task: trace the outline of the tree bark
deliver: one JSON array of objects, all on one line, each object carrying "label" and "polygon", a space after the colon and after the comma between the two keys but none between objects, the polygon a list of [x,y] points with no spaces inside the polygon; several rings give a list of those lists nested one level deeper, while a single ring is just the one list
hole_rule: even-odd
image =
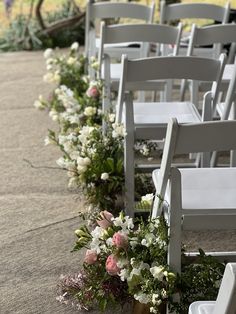
[{"label": "tree bark", "polygon": [[38,0],[37,4],[36,5],[35,11],[36,17],[38,21],[40,26],[43,30],[47,28],[46,27],[41,13],[41,8],[44,2],[44,0]]}]

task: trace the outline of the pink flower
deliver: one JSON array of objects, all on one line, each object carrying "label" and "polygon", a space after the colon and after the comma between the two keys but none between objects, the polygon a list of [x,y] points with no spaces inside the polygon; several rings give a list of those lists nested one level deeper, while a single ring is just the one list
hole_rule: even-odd
[{"label": "pink flower", "polygon": [[116,232],[113,236],[112,241],[113,239],[113,244],[118,248],[127,248],[128,244],[128,239],[127,235],[121,232]]},{"label": "pink flower", "polygon": [[98,257],[96,252],[93,250],[87,250],[85,255],[84,262],[90,265],[94,264],[97,260]]},{"label": "pink flower", "polygon": [[101,228],[106,229],[110,226],[112,225],[112,218],[114,217],[110,212],[106,211],[102,211],[100,214],[101,219],[99,219],[98,218],[97,223]]},{"label": "pink flower", "polygon": [[94,98],[98,98],[99,96],[99,91],[97,87],[96,86],[92,86],[88,88],[86,92],[86,95],[89,97]]},{"label": "pink flower", "polygon": [[117,259],[114,255],[110,255],[107,257],[106,264],[106,270],[109,275],[113,276],[118,275],[119,271],[120,273],[120,269],[117,265]]}]

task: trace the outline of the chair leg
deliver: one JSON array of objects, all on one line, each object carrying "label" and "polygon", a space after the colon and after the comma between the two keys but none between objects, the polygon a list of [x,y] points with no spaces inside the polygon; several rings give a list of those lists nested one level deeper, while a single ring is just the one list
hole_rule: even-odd
[{"label": "chair leg", "polygon": [[133,117],[132,102],[133,101],[129,102],[129,95],[125,96],[127,97],[125,104],[125,125],[126,135],[124,141],[124,161],[125,183],[125,205],[126,213],[131,217],[135,216],[134,215],[135,202],[134,201],[135,181],[134,179],[135,173],[134,146],[134,132]]}]

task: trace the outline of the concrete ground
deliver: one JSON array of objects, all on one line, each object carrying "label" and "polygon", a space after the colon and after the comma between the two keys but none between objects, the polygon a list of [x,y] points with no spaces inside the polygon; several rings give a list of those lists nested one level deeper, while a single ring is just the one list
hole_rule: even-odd
[{"label": "concrete ground", "polygon": [[[79,226],[78,210],[83,208],[82,196],[67,189],[67,178],[63,170],[49,169],[56,166],[55,161],[60,155],[58,149],[51,146],[45,147],[43,141],[47,133],[47,129],[56,127],[45,112],[38,111],[33,107],[33,103],[40,93],[47,96],[51,88],[41,80],[45,70],[42,52],[19,52],[19,53],[0,54],[0,179],[0,314],[53,314],[76,313],[75,309],[71,309],[61,304],[56,301],[56,287],[60,274],[72,273],[77,271],[81,263],[82,256],[78,253],[70,253],[75,239],[73,231]],[[236,234],[232,232],[214,234],[207,232],[201,235],[191,233],[186,241],[194,248],[201,247],[208,249],[236,249]],[[28,160],[38,168],[33,168],[25,161]]]}]

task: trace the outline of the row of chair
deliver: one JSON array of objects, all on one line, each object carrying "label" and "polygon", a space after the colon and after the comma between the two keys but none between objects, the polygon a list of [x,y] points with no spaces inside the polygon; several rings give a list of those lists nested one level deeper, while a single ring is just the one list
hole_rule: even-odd
[{"label": "row of chair", "polygon": [[[227,65],[235,60],[236,25],[226,24],[229,17],[229,4],[224,7],[202,3],[165,5],[165,0],[161,2],[160,24],[152,24],[154,15],[154,4],[150,7],[131,3],[95,3],[90,1],[87,8],[86,23],[86,56],[98,54],[100,67],[98,76],[104,80],[104,96],[103,111],[109,110],[113,106],[110,95],[112,91],[118,91],[116,110],[116,123],[124,123],[126,131],[124,146],[125,189],[126,199],[125,209],[127,213],[133,217],[135,208],[135,169],[151,172],[156,165],[143,164],[136,167],[134,149],[135,141],[140,140],[156,141],[163,149],[163,153],[160,168],[153,171],[153,179],[156,190],[156,195],[153,206],[152,217],[164,214],[170,227],[170,241],[168,251],[168,261],[172,269],[181,272],[181,238],[182,230],[222,229],[236,228],[236,168],[212,168],[216,163],[216,151],[236,150],[236,120],[227,121],[235,99],[236,83],[236,63]],[[230,272],[233,278],[231,288],[225,288],[226,284],[224,280],[216,303],[206,304],[198,303],[190,307],[189,314],[202,313],[221,313],[234,314],[236,308],[235,299],[230,295],[235,289],[235,264],[229,264],[226,268],[225,279]],[[183,25],[173,26],[165,24],[172,20],[187,18],[209,18],[224,24],[201,28],[193,25],[187,50],[180,47]],[[95,28],[90,25],[96,19],[121,18],[119,17],[143,19],[146,24],[112,25],[101,24],[101,38],[95,41]],[[173,167],[175,154],[191,154],[195,164],[185,164],[188,168]],[[172,101],[172,90],[181,83],[181,101]],[[222,259],[226,257],[236,262],[235,252],[217,252]],[[232,44],[227,58],[224,53],[224,44]],[[157,44],[154,56],[150,56],[150,48],[153,43]],[[145,99],[144,91],[152,92],[152,101]],[[122,56],[122,63],[112,64],[113,58]],[[185,101],[186,89],[190,89],[190,101]],[[203,45],[213,45],[212,49],[198,49]],[[199,108],[199,92],[205,92]],[[156,101],[156,91],[161,93],[160,101]],[[170,206],[161,206],[164,198]],[[198,55],[204,50],[204,58]],[[236,158],[232,155],[232,166]],[[216,117],[222,121],[212,121]],[[221,98],[223,93],[227,94],[225,98]],[[139,91],[138,98],[134,94]],[[227,294],[221,291],[227,289]]]}]

